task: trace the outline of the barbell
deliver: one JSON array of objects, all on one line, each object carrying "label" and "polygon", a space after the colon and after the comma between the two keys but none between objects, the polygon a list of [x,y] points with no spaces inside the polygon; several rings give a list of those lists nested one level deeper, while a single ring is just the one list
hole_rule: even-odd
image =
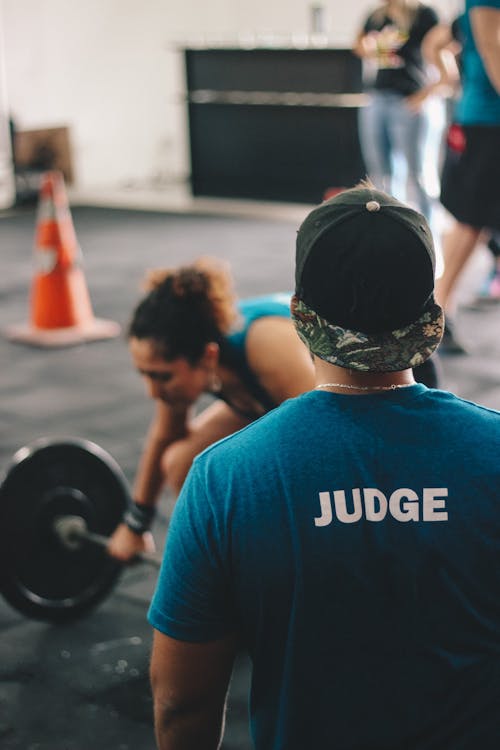
[{"label": "barbell", "polygon": [[[0,488],[0,589],[5,599],[23,615],[51,622],[64,622],[82,616],[103,600],[115,585],[124,566],[106,553],[108,539],[120,522],[129,501],[127,480],[118,464],[103,448],[88,440],[75,438],[56,440],[42,438],[18,450],[9,465]],[[143,553],[135,558],[159,568],[160,560],[152,554]]]}]

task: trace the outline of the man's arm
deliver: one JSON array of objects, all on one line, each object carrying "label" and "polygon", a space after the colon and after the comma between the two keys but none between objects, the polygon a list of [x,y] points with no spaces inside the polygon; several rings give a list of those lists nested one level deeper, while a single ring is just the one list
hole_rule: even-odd
[{"label": "man's arm", "polygon": [[192,643],[176,640],[155,630],[150,672],[154,703],[155,732],[159,750],[215,750],[219,748],[223,732],[225,701],[237,648],[236,638],[232,635],[220,640],[206,643]]},{"label": "man's arm", "polygon": [[494,8],[484,7],[475,7],[470,12],[470,19],[475,42],[488,76],[493,86],[500,96],[500,10]]}]

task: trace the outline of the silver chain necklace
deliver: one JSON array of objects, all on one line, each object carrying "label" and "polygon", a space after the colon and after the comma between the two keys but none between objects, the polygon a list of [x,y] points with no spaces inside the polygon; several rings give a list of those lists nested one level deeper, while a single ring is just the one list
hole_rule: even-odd
[{"label": "silver chain necklace", "polygon": [[333,388],[337,388],[364,391],[389,391],[409,387],[416,384],[414,381],[409,383],[399,384],[393,384],[386,386],[359,386],[350,384],[336,383],[326,383],[318,384],[314,389]]}]

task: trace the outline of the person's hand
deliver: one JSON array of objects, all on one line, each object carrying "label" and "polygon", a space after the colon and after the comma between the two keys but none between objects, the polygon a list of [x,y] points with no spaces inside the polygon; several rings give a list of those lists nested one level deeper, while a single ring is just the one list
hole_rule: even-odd
[{"label": "person's hand", "polygon": [[377,33],[377,39],[376,37],[378,51],[383,53],[386,52],[395,52],[400,49],[402,45],[406,40],[406,38],[398,28],[394,26],[387,26]]},{"label": "person's hand", "polygon": [[431,92],[428,88],[423,88],[411,95],[405,98],[405,103],[408,108],[411,112],[416,113],[420,111],[424,102],[428,97]]},{"label": "person's hand", "polygon": [[141,535],[134,533],[126,524],[121,523],[110,537],[107,549],[109,555],[122,562],[131,562],[139,553],[144,552],[151,553],[155,552],[155,544],[151,532],[146,532]]}]

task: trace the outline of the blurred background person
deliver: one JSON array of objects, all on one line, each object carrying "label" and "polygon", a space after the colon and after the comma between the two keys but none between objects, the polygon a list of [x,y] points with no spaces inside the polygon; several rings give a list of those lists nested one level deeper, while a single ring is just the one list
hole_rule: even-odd
[{"label": "blurred background person", "polygon": [[387,0],[370,13],[356,38],[353,49],[354,53],[366,61],[365,70],[366,87],[370,95],[369,105],[360,109],[359,129],[361,145],[368,175],[375,185],[380,189],[392,192],[401,200],[414,202],[423,214],[430,218],[431,203],[424,179],[424,148],[428,130],[428,112],[429,97],[437,92],[447,81],[446,67],[437,56],[436,63],[438,74],[433,80],[430,76],[423,53],[427,35],[439,22],[435,9],[414,0]]},{"label": "blurred background person", "polygon": [[[447,313],[447,322],[440,352],[461,353],[466,351],[454,333],[453,318],[456,309],[455,288],[467,261],[486,230],[491,237],[489,244],[492,252],[496,254],[498,231],[500,227],[500,184],[498,178],[498,159],[500,152],[500,0],[466,0],[465,11],[455,26],[454,36],[459,36],[462,45],[461,60],[462,90],[447,137],[446,154],[442,175],[441,202],[456,220],[443,242],[445,269],[436,286],[436,297]],[[492,279],[493,292],[497,287]]]}]

